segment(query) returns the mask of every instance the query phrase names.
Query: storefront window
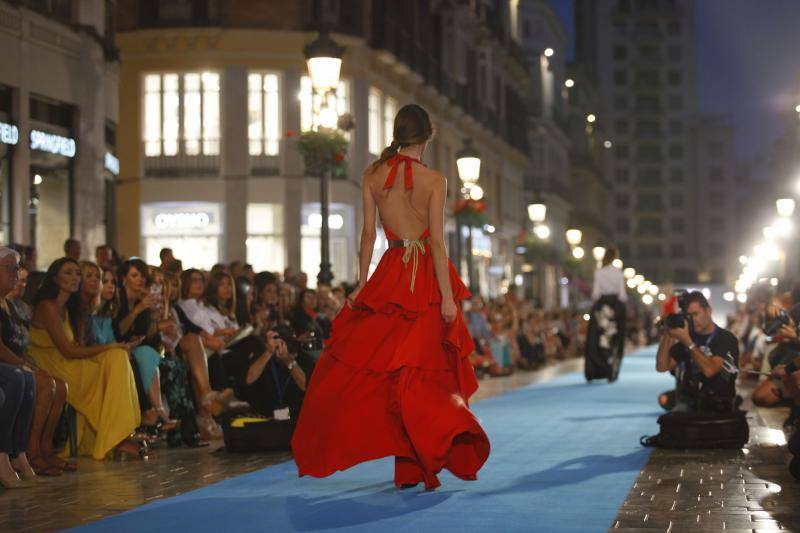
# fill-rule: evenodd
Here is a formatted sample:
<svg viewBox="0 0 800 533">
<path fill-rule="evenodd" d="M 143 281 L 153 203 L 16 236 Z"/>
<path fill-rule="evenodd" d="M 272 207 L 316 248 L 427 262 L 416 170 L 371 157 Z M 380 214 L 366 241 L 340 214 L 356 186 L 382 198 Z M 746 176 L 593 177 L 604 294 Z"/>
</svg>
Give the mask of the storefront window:
<svg viewBox="0 0 800 533">
<path fill-rule="evenodd" d="M 376 156 L 380 154 L 382 150 L 381 121 L 381 107 L 382 93 L 378 89 L 371 87 L 369 92 L 368 109 L 368 125 L 369 147 L 369 152 Z"/>
<path fill-rule="evenodd" d="M 322 95 L 313 95 L 311 80 L 309 76 L 302 76 L 301 81 L 300 93 L 299 97 L 301 106 L 301 131 L 307 131 L 311 130 L 314 124 L 313 120 L 314 110 L 320 107 L 322 100 Z M 339 115 L 350 112 L 350 104 L 349 100 L 350 96 L 349 83 L 345 80 L 340 80 L 336 93 L 326 95 L 330 104 L 335 107 Z M 345 135 L 349 140 L 350 132 L 346 132 Z"/>
<path fill-rule="evenodd" d="M 280 131 L 279 80 L 277 74 L 250 73 L 248 77 L 248 98 L 249 120 L 248 130 L 249 144 L 249 154 L 255 156 L 261 155 L 274 156 L 279 152 Z"/>
<path fill-rule="evenodd" d="M 159 252 L 163 248 L 171 248 L 176 258 L 182 261 L 183 268 L 198 268 L 208 270 L 219 261 L 219 252 L 222 233 L 222 207 L 220 203 L 200 202 L 167 202 L 143 204 L 141 208 L 141 221 L 142 245 L 146 262 L 155 265 L 160 264 Z"/>
<path fill-rule="evenodd" d="M 220 82 L 218 73 L 211 72 L 178 74 L 177 73 L 151 74 L 145 76 L 144 87 L 144 130 L 145 155 L 149 157 L 184 155 L 219 155 L 220 119 Z"/>
<path fill-rule="evenodd" d="M 247 254 L 247 262 L 251 264 L 256 272 L 266 271 L 277 272 L 282 272 L 286 266 L 285 249 L 285 240 L 283 232 L 283 225 L 284 210 L 282 204 L 247 204 L 247 238 L 246 242 Z"/>
<path fill-rule="evenodd" d="M 0 242 L 7 243 L 10 241 L 10 189 L 9 185 L 11 177 L 10 174 L 10 147 L 0 141 Z"/>
<path fill-rule="evenodd" d="M 389 146 L 393 139 L 394 120 L 398 110 L 397 107 L 397 102 L 394 98 L 387 96 L 384 103 L 383 115 L 384 125 L 383 131 L 384 141 L 384 146 Z"/>
<path fill-rule="evenodd" d="M 349 248 L 349 243 L 354 242 L 353 219 L 353 207 L 345 204 L 331 204 L 329 216 L 330 238 L 330 259 L 335 280 L 352 282 L 355 275 L 350 259 L 355 255 Z M 318 203 L 304 204 L 301 215 L 301 269 L 308 274 L 310 280 L 315 280 L 320 270 L 321 254 L 320 246 L 321 218 Z"/>
<path fill-rule="evenodd" d="M 31 185 L 29 211 L 31 224 L 32 240 L 37 250 L 38 267 L 45 269 L 54 261 L 63 256 L 63 244 L 70 236 L 70 164 L 62 157 L 32 152 L 32 158 L 36 164 L 31 167 Z"/>
</svg>

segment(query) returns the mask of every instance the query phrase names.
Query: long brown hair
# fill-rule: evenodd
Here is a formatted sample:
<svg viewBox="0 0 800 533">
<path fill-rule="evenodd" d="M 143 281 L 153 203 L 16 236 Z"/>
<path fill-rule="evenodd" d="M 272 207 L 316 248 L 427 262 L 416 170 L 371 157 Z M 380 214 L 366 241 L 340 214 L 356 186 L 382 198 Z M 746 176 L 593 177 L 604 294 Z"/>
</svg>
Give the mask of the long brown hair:
<svg viewBox="0 0 800 533">
<path fill-rule="evenodd" d="M 613 261 L 619 257 L 619 253 L 618 249 L 612 246 L 607 249 L 602 260 L 602 266 L 607 266 L 613 262 Z"/>
<path fill-rule="evenodd" d="M 232 277 L 228 272 L 222 271 L 217 271 L 211 275 L 206 286 L 203 300 L 207 305 L 216 309 L 223 315 L 233 319 L 236 318 L 235 312 L 236 308 L 236 286 Z M 224 307 L 218 298 L 218 289 L 223 279 L 228 279 L 230 283 L 232 292 L 230 299 Z"/>
<path fill-rule="evenodd" d="M 79 263 L 73 259 L 68 257 L 63 257 L 53 262 L 46 272 L 43 279 L 33 299 L 32 305 L 35 314 L 36 307 L 42 302 L 46 300 L 53 300 L 57 298 L 60 292 L 60 288 L 58 284 L 57 277 L 64 265 L 71 263 L 80 269 Z M 81 296 L 81 289 L 79 285 L 78 290 L 69 296 L 65 305 L 74 337 L 78 344 L 82 344 L 84 339 L 84 328 L 86 313 Z"/>
<path fill-rule="evenodd" d="M 393 133 L 393 139 L 390 145 L 383 150 L 379 158 L 369 166 L 369 173 L 374 171 L 397 153 L 398 150 L 404 147 L 427 142 L 433 135 L 433 128 L 427 111 L 418 104 L 409 104 L 402 107 L 398 112 L 394 120 Z"/>
</svg>

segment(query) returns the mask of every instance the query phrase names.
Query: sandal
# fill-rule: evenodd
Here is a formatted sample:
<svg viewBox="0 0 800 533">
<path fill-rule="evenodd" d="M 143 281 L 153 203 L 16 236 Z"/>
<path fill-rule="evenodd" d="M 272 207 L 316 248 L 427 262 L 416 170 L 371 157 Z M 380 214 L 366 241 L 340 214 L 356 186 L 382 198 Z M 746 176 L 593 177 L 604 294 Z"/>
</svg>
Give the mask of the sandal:
<svg viewBox="0 0 800 533">
<path fill-rule="evenodd" d="M 64 469 L 50 463 L 45 458 L 39 457 L 29 458 L 29 463 L 36 474 L 40 476 L 55 477 L 62 476 Z"/>
<path fill-rule="evenodd" d="M 53 466 L 62 470 L 65 471 L 73 472 L 78 470 L 78 466 L 77 463 L 69 462 L 56 455 L 45 456 L 44 461 L 51 466 Z"/>
<path fill-rule="evenodd" d="M 148 460 L 151 456 L 149 452 L 149 447 L 146 441 L 140 443 L 133 441 L 130 437 L 120 443 L 114 450 L 114 459 L 117 461 L 125 461 L 131 459 Z"/>
</svg>

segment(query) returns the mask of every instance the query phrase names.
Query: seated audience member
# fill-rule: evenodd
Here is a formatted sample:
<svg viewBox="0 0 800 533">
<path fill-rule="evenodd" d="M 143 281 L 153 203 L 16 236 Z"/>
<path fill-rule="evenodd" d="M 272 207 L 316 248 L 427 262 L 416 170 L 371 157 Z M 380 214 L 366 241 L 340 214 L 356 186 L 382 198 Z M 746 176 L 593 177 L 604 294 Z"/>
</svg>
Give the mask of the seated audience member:
<svg viewBox="0 0 800 533">
<path fill-rule="evenodd" d="M 24 290 L 24 280 L 15 279 L 14 268 L 18 268 L 18 254 L 3 247 L 0 251 L 0 318 L 0 335 L 4 347 L 0 359 L 4 363 L 19 366 L 25 365 L 31 369 L 35 384 L 35 409 L 28 441 L 28 460 L 38 474 L 49 476 L 60 476 L 64 470 L 76 470 L 76 465 L 65 461 L 56 455 L 53 443 L 56 428 L 63 409 L 66 397 L 66 386 L 64 382 L 54 378 L 36 366 L 34 362 L 27 357 L 29 314 L 24 303 L 15 298 Z M 9 287 L 14 288 L 6 294 Z"/>
<path fill-rule="evenodd" d="M 121 341 L 134 343 L 133 355 L 146 391 L 146 400 L 139 398 L 143 409 L 141 425 L 165 430 L 175 429 L 177 422 L 170 419 L 162 403 L 159 367 L 161 360 L 160 352 L 161 340 L 159 332 L 160 313 L 163 309 L 162 288 L 159 284 L 157 292 L 151 290 L 149 269 L 145 263 L 138 259 L 131 259 L 122 263 L 117 273 L 119 289 L 119 309 L 113 322 L 115 337 Z M 97 271 L 95 283 L 99 284 L 99 273 Z"/>
<path fill-rule="evenodd" d="M 104 271 L 113 271 L 116 267 L 114 260 L 112 249 L 109 245 L 105 244 L 96 247 L 95 252 L 95 263 Z"/>
<path fill-rule="evenodd" d="M 17 365 L 0 363 L 0 432 L 0 485 L 8 489 L 21 488 L 33 485 L 37 476 L 27 460 L 28 437 L 33 417 L 35 400 L 35 387 L 32 369 L 26 365 Z M 7 352 L 7 348 L 0 346 L 0 353 Z"/>
<path fill-rule="evenodd" d="M 29 354 L 40 368 L 67 384 L 67 400 L 77 411 L 78 452 L 102 461 L 113 449 L 116 453 L 139 457 L 145 456 L 139 443 L 129 438 L 140 422 L 140 408 L 133 375 L 128 358 L 128 345 L 112 343 L 86 347 L 83 342 L 85 316 L 80 295 L 80 268 L 78 263 L 67 257 L 54 262 L 49 268 L 34 298 L 33 315 L 30 329 Z"/>
<path fill-rule="evenodd" d="M 82 250 L 81 242 L 74 238 L 70 238 L 65 241 L 63 247 L 65 256 L 75 260 L 76 261 L 80 261 Z"/>
<path fill-rule="evenodd" d="M 204 335 L 210 345 L 220 346 L 217 339 L 207 333 L 189 319 L 184 307 L 188 308 L 192 315 L 196 315 L 202 303 L 198 301 L 203 295 L 205 283 L 203 273 L 195 269 L 188 269 L 181 274 L 180 280 L 166 276 L 167 285 L 173 284 L 169 291 L 169 298 L 173 316 L 177 321 L 182 335 L 178 345 L 181 355 L 189 370 L 190 383 L 195 396 L 195 403 L 197 407 L 197 418 L 202 440 L 214 440 L 222 437 L 222 429 L 213 418 L 227 408 L 233 395 L 233 390 L 224 384 L 224 379 L 219 391 L 212 388 L 209 365 L 214 361 L 219 362 L 218 368 L 224 376 L 224 367 L 219 356 L 212 360 L 207 357 L 214 352 L 206 350 Z"/>
<path fill-rule="evenodd" d="M 172 265 L 176 260 L 173 254 L 173 250 L 170 248 L 162 248 L 159 253 L 161 263 L 159 268 L 163 272 L 168 271 Z"/>
<path fill-rule="evenodd" d="M 546 360 L 544 354 L 544 345 L 539 335 L 537 334 L 534 323 L 534 315 L 532 315 L 526 320 L 522 321 L 521 329 L 517 338 L 517 342 L 519 346 L 522 365 L 523 368 L 530 369 L 535 369 L 540 367 L 545 364 Z"/>
<path fill-rule="evenodd" d="M 298 298 L 291 315 L 290 322 L 298 339 L 303 342 L 308 342 L 313 344 L 315 350 L 322 350 L 323 330 L 318 320 L 317 303 L 318 303 L 317 294 L 313 289 L 303 289 L 299 294 Z"/>
<path fill-rule="evenodd" d="M 276 278 L 271 273 L 260 273 L 256 275 L 255 284 L 254 297 L 251 314 L 257 334 L 264 334 L 268 330 L 273 328 L 279 323 L 279 290 Z"/>
<path fill-rule="evenodd" d="M 690 329 L 686 320 L 681 328 L 668 328 L 662 336 L 657 352 L 656 369 L 660 372 L 674 371 L 676 378 L 676 392 L 675 405 L 671 410 L 677 412 L 731 412 L 735 407 L 736 390 L 735 385 L 739 354 L 738 341 L 734 335 L 713 322 L 710 304 L 702 293 L 696 291 L 688 293 L 685 297 L 685 311 L 694 326 Z"/>
</svg>

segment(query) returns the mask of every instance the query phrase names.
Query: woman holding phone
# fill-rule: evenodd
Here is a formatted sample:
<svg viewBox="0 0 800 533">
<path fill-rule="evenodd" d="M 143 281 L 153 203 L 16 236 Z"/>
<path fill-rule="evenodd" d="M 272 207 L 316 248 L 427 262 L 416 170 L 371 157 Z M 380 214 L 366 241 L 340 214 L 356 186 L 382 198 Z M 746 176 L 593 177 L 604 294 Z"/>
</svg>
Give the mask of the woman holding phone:
<svg viewBox="0 0 800 533">
<path fill-rule="evenodd" d="M 146 392 L 142 408 L 142 425 L 166 431 L 177 427 L 177 421 L 170 419 L 161 401 L 159 366 L 161 361 L 159 321 L 162 304 L 161 299 L 151 291 L 150 277 L 147 265 L 139 259 L 131 259 L 123 262 L 118 271 L 119 309 L 112 322 L 116 339 L 127 342 L 134 342 L 138 344 L 133 350 L 133 357 L 139 370 Z"/>
</svg>

